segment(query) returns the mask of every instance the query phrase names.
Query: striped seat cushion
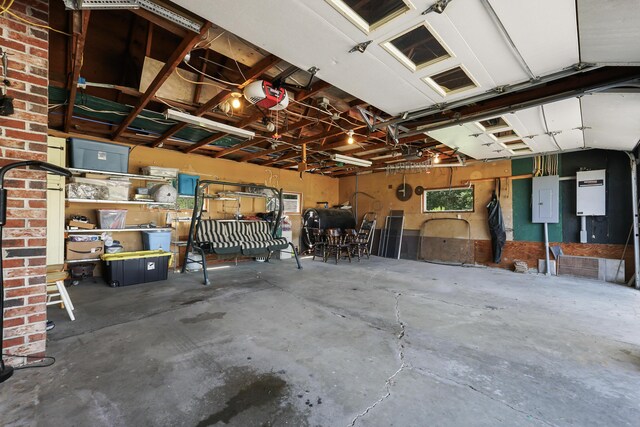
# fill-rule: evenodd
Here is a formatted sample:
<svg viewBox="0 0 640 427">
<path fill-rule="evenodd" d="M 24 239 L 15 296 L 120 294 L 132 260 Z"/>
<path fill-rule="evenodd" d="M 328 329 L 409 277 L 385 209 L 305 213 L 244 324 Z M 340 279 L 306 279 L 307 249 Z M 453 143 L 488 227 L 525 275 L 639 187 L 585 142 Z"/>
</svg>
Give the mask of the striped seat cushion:
<svg viewBox="0 0 640 427">
<path fill-rule="evenodd" d="M 273 238 L 270 232 L 270 226 L 268 222 L 264 221 L 253 221 L 245 223 L 245 228 L 247 240 L 256 241 L 265 241 L 270 240 Z"/>
<path fill-rule="evenodd" d="M 235 239 L 230 239 L 227 228 L 223 222 L 215 220 L 201 220 L 199 227 L 196 234 L 196 238 L 198 242 L 229 242 Z M 234 241 L 241 240 L 238 239 Z"/>
</svg>

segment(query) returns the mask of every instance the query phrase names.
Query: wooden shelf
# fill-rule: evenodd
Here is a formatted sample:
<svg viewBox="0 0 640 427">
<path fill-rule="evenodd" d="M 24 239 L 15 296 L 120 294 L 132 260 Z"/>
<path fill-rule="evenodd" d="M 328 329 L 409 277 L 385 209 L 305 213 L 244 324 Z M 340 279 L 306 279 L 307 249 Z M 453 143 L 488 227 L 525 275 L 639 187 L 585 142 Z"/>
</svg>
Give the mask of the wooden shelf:
<svg viewBox="0 0 640 427">
<path fill-rule="evenodd" d="M 128 200 L 124 201 L 112 200 L 104 200 L 82 199 L 68 199 L 67 197 L 66 202 L 73 203 L 80 203 L 103 204 L 120 204 L 139 205 L 162 206 L 175 206 L 175 203 L 158 202 L 144 201 Z"/>
<path fill-rule="evenodd" d="M 124 232 L 147 231 L 172 231 L 172 228 L 162 227 L 151 228 L 129 227 L 131 228 L 117 229 L 77 229 L 79 230 L 67 229 L 64 231 L 67 233 L 92 233 L 113 232 Z"/>
<path fill-rule="evenodd" d="M 72 168 L 67 169 L 74 174 L 89 173 L 111 176 L 123 177 L 127 177 L 132 179 L 136 179 L 150 181 L 155 181 L 164 182 L 169 181 L 176 178 L 163 177 L 157 176 L 144 175 L 124 173 L 113 172 L 101 171 L 84 169 Z"/>
</svg>

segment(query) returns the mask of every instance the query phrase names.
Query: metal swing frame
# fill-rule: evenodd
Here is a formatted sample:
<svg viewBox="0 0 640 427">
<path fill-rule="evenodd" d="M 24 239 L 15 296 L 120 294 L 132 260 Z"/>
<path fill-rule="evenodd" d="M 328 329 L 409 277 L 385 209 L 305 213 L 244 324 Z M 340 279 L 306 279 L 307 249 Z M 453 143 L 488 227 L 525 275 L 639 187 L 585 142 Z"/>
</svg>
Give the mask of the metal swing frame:
<svg viewBox="0 0 640 427">
<path fill-rule="evenodd" d="M 206 256 L 209 252 L 204 249 L 201 244 L 206 242 L 198 242 L 196 237 L 200 227 L 203 213 L 205 199 L 215 199 L 215 195 L 209 195 L 207 190 L 210 186 L 215 185 L 238 187 L 253 190 L 259 190 L 255 193 L 251 192 L 231 191 L 232 193 L 236 193 L 240 196 L 275 198 L 278 200 L 278 208 L 275 220 L 271 225 L 271 236 L 277 238 L 276 234 L 282 220 L 283 210 L 283 189 L 279 189 L 263 185 L 212 180 L 197 180 L 194 198 L 194 205 L 189 229 L 189 233 L 186 248 L 185 258 L 181 268 L 181 273 L 185 273 L 187 263 L 196 263 L 202 266 L 204 277 L 204 285 L 210 285 L 206 263 Z M 296 261 L 298 269 L 302 269 L 297 252 L 293 244 L 290 240 L 287 244 L 290 246 Z M 189 258 L 189 254 L 195 251 L 201 255 L 201 260 Z M 268 263 L 273 252 L 268 250 L 266 261 Z M 271 192 L 272 196 L 265 194 L 265 190 Z"/>
</svg>

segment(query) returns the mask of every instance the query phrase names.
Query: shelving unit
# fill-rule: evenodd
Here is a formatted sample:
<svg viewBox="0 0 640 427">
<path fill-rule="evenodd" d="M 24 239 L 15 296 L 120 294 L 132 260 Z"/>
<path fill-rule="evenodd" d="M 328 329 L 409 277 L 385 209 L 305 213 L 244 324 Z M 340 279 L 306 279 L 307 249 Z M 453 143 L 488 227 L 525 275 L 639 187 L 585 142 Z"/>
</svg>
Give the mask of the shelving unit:
<svg viewBox="0 0 640 427">
<path fill-rule="evenodd" d="M 125 201 L 109 200 L 104 200 L 82 199 L 65 199 L 66 202 L 73 203 L 82 203 L 105 204 L 116 204 L 139 205 L 162 206 L 173 206 L 176 204 L 174 203 L 158 202 L 129 200 Z"/>
<path fill-rule="evenodd" d="M 177 207 L 176 203 L 159 202 L 143 200 L 98 200 L 88 199 L 66 198 L 65 201 L 68 205 L 72 204 L 77 205 L 98 205 L 129 206 L 133 205 L 140 206 L 156 207 L 162 210 L 171 210 Z M 111 172 L 77 168 L 68 168 L 74 176 L 79 176 L 85 174 L 90 174 L 101 175 L 106 177 L 123 178 L 127 178 L 133 181 L 139 181 L 163 183 L 169 183 L 176 178 L 127 173 Z M 173 232 L 174 229 L 167 223 L 164 227 L 146 228 L 131 226 L 120 229 L 79 229 L 75 230 L 65 229 L 64 234 L 98 234 L 106 232 L 109 233 L 128 233 L 148 231 L 156 231 Z M 65 262 L 72 264 L 87 262 L 95 262 L 100 261 L 100 257 L 80 260 L 66 260 Z"/>
<path fill-rule="evenodd" d="M 131 228 L 117 229 L 80 229 L 76 230 L 72 229 L 66 229 L 65 232 L 68 233 L 92 233 L 113 232 L 121 232 L 144 231 L 172 231 L 172 227 L 161 227 L 149 228 L 133 227 L 129 227 Z"/>
<path fill-rule="evenodd" d="M 73 168 L 67 169 L 73 173 L 71 174 L 78 175 L 84 173 L 98 174 L 101 175 L 123 177 L 127 177 L 133 179 L 137 179 L 149 181 L 167 182 L 175 178 L 155 176 L 148 175 L 134 174 L 114 172 L 110 172 L 93 170 Z"/>
</svg>

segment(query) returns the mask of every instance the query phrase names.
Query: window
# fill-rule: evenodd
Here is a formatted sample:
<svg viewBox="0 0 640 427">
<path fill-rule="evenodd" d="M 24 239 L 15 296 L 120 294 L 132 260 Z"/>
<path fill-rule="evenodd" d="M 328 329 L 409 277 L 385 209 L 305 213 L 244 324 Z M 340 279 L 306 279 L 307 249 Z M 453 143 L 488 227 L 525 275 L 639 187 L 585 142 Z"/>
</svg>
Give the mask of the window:
<svg viewBox="0 0 640 427">
<path fill-rule="evenodd" d="M 528 148 L 527 144 L 521 140 L 512 140 L 514 141 L 510 141 L 502 142 L 502 144 L 505 148 L 512 149 Z"/>
<path fill-rule="evenodd" d="M 478 126 L 482 131 L 491 132 L 501 129 L 508 128 L 511 126 L 501 117 L 476 122 L 476 126 Z"/>
<path fill-rule="evenodd" d="M 415 71 L 426 66 L 451 57 L 450 53 L 429 29 L 422 24 L 382 44 L 382 46 L 406 66 L 413 71 Z"/>
<path fill-rule="evenodd" d="M 425 81 L 439 93 L 444 96 L 463 91 L 477 87 L 475 83 L 469 76 L 462 67 L 456 67 L 451 69 L 450 69 L 425 78 Z"/>
<path fill-rule="evenodd" d="M 507 130 L 493 133 L 490 135 L 497 141 L 503 142 L 504 141 L 509 141 L 520 138 L 518 134 L 514 131 L 510 129 Z"/>
<path fill-rule="evenodd" d="M 474 186 L 471 187 L 429 190 L 425 190 L 423 194 L 423 212 L 474 212 Z"/>
<path fill-rule="evenodd" d="M 330 4 L 354 24 L 366 33 L 370 32 L 402 14 L 410 9 L 408 2 L 401 0 L 326 0 Z"/>
<path fill-rule="evenodd" d="M 291 193 L 283 192 L 283 213 L 287 213 L 300 214 L 302 206 L 302 193 Z"/>
</svg>

